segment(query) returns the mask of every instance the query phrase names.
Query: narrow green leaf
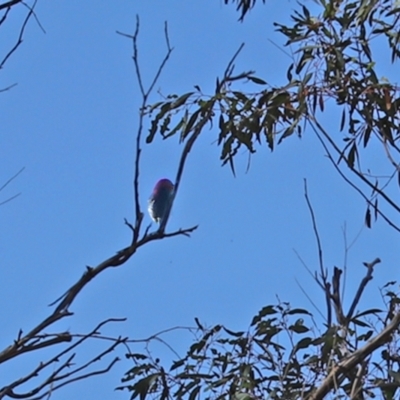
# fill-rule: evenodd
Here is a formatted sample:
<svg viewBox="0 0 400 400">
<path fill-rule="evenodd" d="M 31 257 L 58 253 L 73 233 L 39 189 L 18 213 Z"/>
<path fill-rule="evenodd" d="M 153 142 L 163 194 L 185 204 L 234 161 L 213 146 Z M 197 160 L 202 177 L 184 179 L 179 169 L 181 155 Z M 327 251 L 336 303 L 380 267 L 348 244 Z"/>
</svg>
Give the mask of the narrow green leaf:
<svg viewBox="0 0 400 400">
<path fill-rule="evenodd" d="M 369 125 L 368 125 L 365 130 L 364 135 L 363 142 L 364 148 L 366 147 L 370 138 L 372 130 L 372 127 Z"/>
<path fill-rule="evenodd" d="M 140 353 L 129 353 L 131 354 L 126 354 L 126 358 L 130 358 L 136 360 L 144 360 L 148 358 L 149 357 L 145 355 Z"/>
<path fill-rule="evenodd" d="M 369 207 L 368 207 L 366 212 L 365 219 L 365 223 L 368 228 L 371 228 L 371 213 Z"/>
<path fill-rule="evenodd" d="M 242 337 L 244 335 L 244 331 L 240 331 L 238 332 L 232 331 L 224 327 L 223 329 L 230 335 L 236 337 Z"/>
<path fill-rule="evenodd" d="M 296 126 L 296 121 L 295 121 L 286 129 L 285 130 L 279 139 L 278 144 L 280 144 L 283 140 L 284 139 L 292 135 Z"/>
<path fill-rule="evenodd" d="M 317 105 L 317 94 L 315 91 L 312 95 L 313 101 L 312 105 L 313 113 L 314 114 L 315 114 Z"/>
<path fill-rule="evenodd" d="M 157 119 L 153 119 L 155 120 L 151 121 L 151 127 L 150 127 L 148 136 L 146 138 L 146 143 L 148 143 L 148 144 L 152 142 L 157 131 L 158 125 L 158 121 Z"/>
<path fill-rule="evenodd" d="M 289 328 L 289 330 L 294 332 L 297 333 L 304 333 L 310 331 L 308 330 L 310 329 L 303 325 L 291 325 Z"/>
<path fill-rule="evenodd" d="M 309 72 L 311 73 L 307 73 L 302 81 L 302 82 L 304 86 L 309 82 L 313 75 L 313 73 Z"/>
<path fill-rule="evenodd" d="M 234 162 L 233 157 L 230 153 L 228 160 L 229 160 L 229 162 L 231 169 L 232 172 L 234 177 L 236 177 Z"/>
<path fill-rule="evenodd" d="M 200 386 L 196 386 L 192 391 L 189 396 L 188 400 L 195 400 L 197 396 L 200 391 Z"/>
<path fill-rule="evenodd" d="M 287 75 L 286 73 L 288 81 L 291 82 L 293 77 L 292 73 L 293 67 L 294 69 L 294 64 L 292 63 L 288 69 L 287 71 Z"/>
<path fill-rule="evenodd" d="M 165 139 L 165 133 L 170 130 L 169 125 L 171 121 L 171 116 L 169 113 L 164 119 L 162 123 L 159 128 L 160 128 L 160 133 Z"/>
<path fill-rule="evenodd" d="M 147 395 L 151 385 L 156 381 L 159 375 L 158 373 L 154 373 L 140 380 L 133 385 L 133 392 L 131 398 L 131 399 L 135 399 L 138 396 L 140 396 L 140 400 L 144 400 L 145 399 Z"/>
<path fill-rule="evenodd" d="M 185 364 L 185 359 L 180 359 L 182 360 L 175 361 L 172 365 L 170 369 L 170 371 L 172 371 L 180 367 Z"/>
<path fill-rule="evenodd" d="M 354 163 L 356 158 L 357 152 L 357 150 L 356 143 L 354 142 L 348 153 L 347 158 L 347 162 L 349 167 L 352 168 L 354 167 Z"/>
<path fill-rule="evenodd" d="M 267 83 L 267 82 L 257 77 L 253 76 L 248 76 L 248 79 L 257 84 L 262 85 L 266 85 Z"/>
<path fill-rule="evenodd" d="M 395 2 L 396 7 L 393 8 L 384 16 L 388 17 L 393 15 L 397 15 L 400 14 L 400 10 L 399 3 L 397 2 Z"/>
<path fill-rule="evenodd" d="M 164 103 L 161 101 L 162 102 L 158 102 L 149 106 L 148 107 L 145 111 L 147 112 L 145 113 L 150 113 L 160 106 L 160 105 Z"/>
<path fill-rule="evenodd" d="M 185 122 L 185 117 L 183 117 L 175 127 L 166 134 L 163 135 L 163 138 L 166 139 L 172 136 L 184 126 Z"/>
<path fill-rule="evenodd" d="M 307 337 L 302 339 L 295 345 L 296 351 L 297 351 L 301 349 L 304 349 L 308 347 L 313 343 L 313 339 L 309 337 Z"/>
<path fill-rule="evenodd" d="M 352 317 L 351 322 L 358 326 L 365 327 L 370 327 L 370 325 L 358 319 L 353 318 Z"/>
<path fill-rule="evenodd" d="M 194 92 L 190 92 L 181 96 L 175 101 L 171 104 L 171 109 L 175 109 L 179 107 L 185 103 L 188 99 Z"/>
<path fill-rule="evenodd" d="M 249 100 L 249 99 L 244 93 L 237 91 L 233 91 L 232 93 L 234 94 L 237 99 L 244 103 L 248 102 Z"/>
<path fill-rule="evenodd" d="M 374 330 L 370 330 L 368 331 L 367 332 L 367 333 L 359 335 L 358 337 L 357 335 L 357 340 L 360 341 L 368 341 L 372 336 L 374 332 L 372 331 Z"/>
<path fill-rule="evenodd" d="M 279 93 L 270 100 L 271 104 L 278 105 L 280 105 L 288 102 L 289 100 L 290 102 L 290 94 L 287 92 L 282 92 L 280 93 Z"/>
<path fill-rule="evenodd" d="M 312 316 L 310 315 L 312 315 L 308 310 L 300 308 L 296 308 L 294 309 L 293 309 L 287 312 L 287 315 L 304 314 Z"/>
<path fill-rule="evenodd" d="M 273 306 L 272 305 L 268 305 L 270 306 L 263 307 L 255 317 L 254 315 L 252 322 L 251 321 L 251 326 L 253 326 L 257 323 L 264 317 L 268 315 L 276 314 L 277 312 Z"/>
<path fill-rule="evenodd" d="M 266 128 L 265 127 L 265 132 L 267 140 L 268 145 L 271 151 L 273 151 L 274 147 L 274 135 L 272 131 Z"/>
<path fill-rule="evenodd" d="M 194 112 L 191 116 L 182 133 L 181 141 L 182 140 L 186 138 L 186 137 L 193 127 L 199 115 L 200 115 L 201 110 L 200 108 Z"/>
<path fill-rule="evenodd" d="M 195 317 L 195 321 L 197 326 L 200 330 L 204 330 L 204 328 L 197 317 Z"/>
<path fill-rule="evenodd" d="M 376 308 L 375 309 L 371 309 L 361 312 L 354 316 L 354 318 L 359 318 L 366 315 L 374 314 L 378 314 L 383 312 L 383 310 Z"/>
<path fill-rule="evenodd" d="M 342 114 L 340 125 L 340 131 L 344 131 L 343 130 L 345 123 L 346 117 L 346 113 L 345 109 L 343 109 Z"/>
<path fill-rule="evenodd" d="M 146 138 L 146 143 L 150 143 L 152 142 L 157 131 L 158 125 L 162 119 L 171 108 L 171 104 L 172 103 L 168 102 L 162 105 L 159 112 L 152 121 L 151 123 L 151 127 L 149 131 L 149 135 Z M 165 120 L 164 123 L 165 124 Z M 165 129 L 165 125 L 164 126 Z"/>
<path fill-rule="evenodd" d="M 302 6 L 304 16 L 308 19 L 310 18 L 310 13 L 308 9 L 303 5 Z"/>
<path fill-rule="evenodd" d="M 324 99 L 322 93 L 319 96 L 319 103 L 320 109 L 323 113 L 324 109 Z"/>
</svg>

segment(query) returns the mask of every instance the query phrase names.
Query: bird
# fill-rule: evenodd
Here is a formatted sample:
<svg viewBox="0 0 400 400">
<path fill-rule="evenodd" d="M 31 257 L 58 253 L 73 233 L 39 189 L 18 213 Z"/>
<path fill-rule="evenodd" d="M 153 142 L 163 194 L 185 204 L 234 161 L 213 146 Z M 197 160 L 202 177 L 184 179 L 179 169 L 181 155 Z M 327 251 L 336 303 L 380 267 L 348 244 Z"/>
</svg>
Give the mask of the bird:
<svg viewBox="0 0 400 400">
<path fill-rule="evenodd" d="M 148 203 L 148 211 L 150 216 L 154 222 L 161 224 L 165 216 L 171 205 L 173 197 L 174 191 L 174 184 L 168 179 L 164 178 L 159 180 L 156 184 L 150 197 Z"/>
</svg>

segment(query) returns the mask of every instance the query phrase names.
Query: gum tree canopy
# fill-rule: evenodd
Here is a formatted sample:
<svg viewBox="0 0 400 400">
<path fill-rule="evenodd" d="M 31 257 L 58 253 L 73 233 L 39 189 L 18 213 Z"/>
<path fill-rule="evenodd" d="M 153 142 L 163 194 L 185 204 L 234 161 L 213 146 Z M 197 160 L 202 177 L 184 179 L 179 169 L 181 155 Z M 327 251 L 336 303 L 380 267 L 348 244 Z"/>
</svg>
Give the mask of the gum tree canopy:
<svg viewBox="0 0 400 400">
<path fill-rule="evenodd" d="M 178 95 L 171 95 L 165 100 L 147 107 L 145 111 L 151 120 L 148 143 L 157 135 L 167 138 L 179 135 L 180 141 L 190 148 L 197 138 L 210 127 L 216 132 L 222 165 L 229 165 L 235 174 L 235 159 L 240 149 L 246 149 L 250 156 L 266 144 L 272 152 L 283 140 L 290 140 L 292 136 L 314 135 L 336 172 L 358 192 L 366 205 L 365 223 L 370 228 L 374 219 L 381 218 L 396 231 L 400 231 L 399 218 L 400 150 L 399 145 L 400 101 L 398 84 L 379 74 L 382 67 L 398 64 L 400 53 L 400 5 L 398 1 L 382 0 L 355 1 L 315 0 L 314 4 L 298 3 L 291 15 L 291 24 L 273 23 L 285 39 L 284 51 L 290 56 L 286 72 L 286 83 L 278 86 L 252 71 L 234 71 L 234 62 L 240 51 L 234 57 L 221 78 L 217 79 L 214 93 L 206 94 L 197 86 L 194 91 Z M 311 205 L 308 200 L 320 256 L 320 271 L 313 277 L 322 290 L 326 305 L 325 323 L 316 328 L 310 312 L 282 303 L 263 307 L 244 331 L 234 332 L 220 325 L 205 329 L 196 319 L 199 333 L 184 357 L 164 367 L 150 354 L 131 354 L 135 367 L 128 371 L 124 380 L 133 397 L 146 398 L 152 394 L 156 398 L 256 399 L 395 398 L 400 384 L 398 334 L 400 320 L 396 282 L 388 282 L 382 293 L 387 309 L 383 311 L 376 308 L 356 312 L 360 299 L 379 259 L 365 263 L 366 273 L 346 310 L 342 303 L 342 269 L 335 267 L 330 277 L 323 263 L 321 247 Z M 240 22 L 263 5 L 261 0 L 224 0 L 237 6 Z M 337 125 L 326 124 L 325 117 L 329 113 L 337 114 Z M 366 168 L 363 163 L 368 150 L 375 158 Z M 290 344 L 289 348 L 282 345 L 282 334 Z"/>
<path fill-rule="evenodd" d="M 18 371 L 19 377 L 0 384 L 0 399 L 49 399 L 57 389 L 73 382 L 108 372 L 121 359 L 110 355 L 120 348 L 132 367 L 124 375 L 120 388 L 131 398 L 183 399 L 304 399 L 313 400 L 327 398 L 354 399 L 374 398 L 395 399 L 400 384 L 399 331 L 400 322 L 398 286 L 394 280 L 382 287 L 384 309 L 372 308 L 359 311 L 360 301 L 380 259 L 365 262 L 365 275 L 350 298 L 348 308 L 342 301 L 344 288 L 343 269 L 335 267 L 330 274 L 324 264 L 317 225 L 305 185 L 305 193 L 318 250 L 319 271 L 311 274 L 322 293 L 324 313 L 321 323 L 316 322 L 311 311 L 282 302 L 262 307 L 243 331 L 234 331 L 220 324 L 207 328 L 196 318 L 196 328 L 186 328 L 194 338 L 184 357 L 176 356 L 170 365 L 163 365 L 147 345 L 156 340 L 163 342 L 162 333 L 141 341 L 139 352 L 132 349 L 140 342 L 126 337 L 107 337 L 100 332 L 104 327 L 125 320 L 109 318 L 101 321 L 87 333 L 54 330 L 58 321 L 72 317 L 75 300 L 92 280 L 104 272 L 126 264 L 140 248 L 148 243 L 181 235 L 190 236 L 198 226 L 168 232 L 167 225 L 170 209 L 165 208 L 160 226 L 153 232 L 143 224 L 143 208 L 139 201 L 139 172 L 142 136 L 149 118 L 148 144 L 159 134 L 166 139 L 178 136 L 183 147 L 173 190 L 177 192 L 187 157 L 196 140 L 211 127 L 217 138 L 222 163 L 235 172 L 235 158 L 244 148 L 251 156 L 262 147 L 273 150 L 283 141 L 296 136 L 313 135 L 339 175 L 359 193 L 366 206 L 365 222 L 370 228 L 374 219 L 381 218 L 398 234 L 400 207 L 399 89 L 396 83 L 380 75 L 381 68 L 397 64 L 400 53 L 400 3 L 394 0 L 317 0 L 294 4 L 290 24 L 275 23 L 276 30 L 285 38 L 283 49 L 289 57 L 283 84 L 279 86 L 252 71 L 237 71 L 233 66 L 240 54 L 241 46 L 215 84 L 214 93 L 204 93 L 197 85 L 192 92 L 170 95 L 160 102 L 149 104 L 149 97 L 172 51 L 166 29 L 167 52 L 148 88 L 143 86 L 137 56 L 138 22 L 134 34 L 122 34 L 133 42 L 133 59 L 142 102 L 136 138 L 134 185 L 134 222 L 124 221 L 132 234 L 128 243 L 98 264 L 86 267 L 79 279 L 52 305 L 50 313 L 32 328 L 15 330 L 19 333 L 0 353 L 0 364 L 8 365 L 28 353 L 38 355 L 39 361 L 29 372 Z M 22 43 L 27 24 L 34 19 L 41 26 L 35 10 L 36 1 L 11 0 L 0 3 L 0 29 L 4 28 L 16 7 L 23 11 L 19 33 L 0 58 L 0 70 Z M 224 0 L 225 5 L 237 7 L 240 23 L 267 3 L 263 0 Z M 75 364 L 75 354 L 91 340 L 107 343 L 96 355 Z M 325 122 L 327 114 L 338 116 L 336 126 Z M 368 151 L 375 157 L 366 167 L 363 162 Z M 0 187 L 0 191 L 16 177 L 18 173 Z M 12 86 L 0 88 L 0 92 L 10 90 Z"/>
<path fill-rule="evenodd" d="M 291 16 L 292 24 L 286 25 L 276 22 L 275 27 L 285 38 L 286 42 L 283 50 L 293 57 L 287 68 L 285 85 L 277 86 L 269 82 L 267 77 L 260 77 L 251 72 L 236 73 L 231 63 L 222 79 L 216 81 L 215 93 L 205 95 L 200 89 L 180 95 L 171 95 L 168 100 L 154 104 L 146 110 L 153 116 L 151 129 L 146 141 L 151 142 L 156 134 L 160 134 L 165 138 L 179 134 L 183 142 L 189 139 L 211 124 L 218 127 L 218 143 L 223 164 L 229 164 L 234 173 L 234 161 L 239 149 L 244 148 L 252 155 L 260 144 L 266 143 L 272 151 L 284 140 L 294 135 L 315 135 L 338 173 L 359 193 L 366 203 L 366 224 L 371 227 L 372 217 L 381 217 L 396 230 L 400 231 L 397 215 L 400 211 L 400 203 L 397 195 L 388 195 L 400 185 L 399 154 L 399 113 L 400 101 L 398 85 L 377 72 L 382 66 L 397 63 L 400 53 L 400 39 L 399 4 L 395 1 L 333 1 L 318 0 L 318 13 L 312 14 L 305 4 L 298 6 Z M 262 2 L 255 8 L 256 0 L 231 1 L 236 4 L 242 21 L 250 11 L 256 13 Z M 363 166 L 363 155 L 368 149 L 376 158 L 376 165 Z M 336 126 L 324 124 L 325 113 L 334 113 L 338 115 Z M 237 89 L 238 85 L 247 82 L 248 92 Z"/>
</svg>

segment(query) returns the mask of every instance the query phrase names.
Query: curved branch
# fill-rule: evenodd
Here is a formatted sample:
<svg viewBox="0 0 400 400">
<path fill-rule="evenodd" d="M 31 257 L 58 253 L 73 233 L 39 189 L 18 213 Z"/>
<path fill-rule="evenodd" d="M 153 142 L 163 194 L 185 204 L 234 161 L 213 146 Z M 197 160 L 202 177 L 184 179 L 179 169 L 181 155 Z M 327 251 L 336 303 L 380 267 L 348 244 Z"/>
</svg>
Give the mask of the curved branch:
<svg viewBox="0 0 400 400">
<path fill-rule="evenodd" d="M 58 303 L 51 315 L 46 318 L 26 334 L 20 333 L 14 343 L 5 349 L 0 354 L 0 364 L 24 353 L 36 350 L 56 344 L 65 341 L 70 341 L 71 337 L 69 333 L 61 333 L 49 339 L 48 335 L 42 333 L 47 328 L 63 318 L 73 314 L 69 308 L 83 288 L 94 278 L 107 269 L 113 267 L 117 267 L 126 263 L 136 252 L 140 247 L 152 241 L 180 235 L 189 236 L 198 226 L 166 233 L 160 230 L 154 233 L 149 234 L 147 228 L 140 239 L 140 230 L 142 219 L 142 214 L 140 210 L 138 188 L 140 146 L 140 139 L 143 126 L 143 112 L 141 116 L 137 136 L 137 143 L 135 167 L 135 183 L 136 225 L 134 227 L 126 221 L 125 223 L 132 229 L 133 235 L 130 245 L 122 249 L 112 256 L 105 260 L 95 267 L 87 266 L 85 271 L 79 280 L 74 284 L 58 299 L 49 306 L 52 306 Z M 168 36 L 166 27 L 166 33 L 168 49 L 167 54 L 160 66 L 150 87 L 144 94 L 143 99 L 143 106 L 147 105 L 147 100 L 150 93 L 159 77 L 164 66 L 172 50 L 169 44 Z M 137 25 L 135 36 L 132 37 L 134 41 L 134 49 L 137 49 L 137 38 L 139 26 L 139 20 L 137 20 Z M 141 82 L 140 72 L 136 57 L 135 61 L 138 69 L 138 80 Z M 49 364 L 45 363 L 38 367 L 40 370 Z M 50 359 L 50 363 L 55 362 L 55 359 Z M 74 347 L 68 347 L 69 351 Z"/>
<path fill-rule="evenodd" d="M 35 0 L 32 6 L 27 8 L 29 9 L 29 10 L 23 22 L 16 42 L 13 47 L 9 50 L 0 63 L 0 69 L 2 69 L 4 65 L 11 56 L 18 48 L 22 43 L 25 30 L 28 23 L 31 17 L 34 16 L 34 9 L 36 5 L 37 1 L 38 0 Z M 0 10 L 11 7 L 12 6 L 19 3 L 24 4 L 23 1 L 10 1 L 7 3 L 3 3 L 5 4 L 0 5 Z M 8 13 L 8 9 L 6 12 Z"/>
<path fill-rule="evenodd" d="M 70 353 L 88 339 L 101 339 L 99 330 L 105 325 L 111 322 L 122 322 L 126 320 L 125 318 L 110 318 L 98 324 L 93 330 L 86 334 L 80 335 L 74 335 L 67 332 L 59 335 L 42 335 L 45 337 L 56 336 L 46 342 L 55 341 L 51 344 L 57 344 L 56 338 L 61 335 L 67 337 L 71 341 L 73 337 L 78 338 L 78 340 L 46 361 L 42 362 L 28 374 L 20 378 L 0 389 L 0 399 L 7 397 L 18 399 L 24 399 L 39 395 L 36 399 L 41 399 L 53 391 L 71 382 L 101 373 L 107 372 L 120 358 L 115 358 L 105 370 L 92 371 L 83 375 L 77 376 L 76 375 L 102 359 L 106 355 L 114 351 L 116 347 L 126 342 L 128 338 L 108 338 L 114 342 L 105 350 L 80 366 L 71 370 L 72 362 L 76 353 Z M 15 389 L 35 378 L 52 364 L 60 363 L 60 359 L 70 354 L 43 382 L 32 389 L 28 392 L 20 393 L 16 393 Z M 36 350 L 45 347 L 40 345 L 35 348 L 31 348 L 26 351 Z M 60 374 L 68 368 L 68 373 Z M 57 385 L 54 383 L 63 381 Z M 40 394 L 45 388 L 46 390 Z"/>
<path fill-rule="evenodd" d="M 333 388 L 345 379 L 347 372 L 354 368 L 390 339 L 392 334 L 400 325 L 400 313 L 397 313 L 389 325 L 371 340 L 367 342 L 367 344 L 354 352 L 344 360 L 334 367 L 323 382 L 314 393 L 308 396 L 307 400 L 322 400 L 329 392 Z"/>
</svg>

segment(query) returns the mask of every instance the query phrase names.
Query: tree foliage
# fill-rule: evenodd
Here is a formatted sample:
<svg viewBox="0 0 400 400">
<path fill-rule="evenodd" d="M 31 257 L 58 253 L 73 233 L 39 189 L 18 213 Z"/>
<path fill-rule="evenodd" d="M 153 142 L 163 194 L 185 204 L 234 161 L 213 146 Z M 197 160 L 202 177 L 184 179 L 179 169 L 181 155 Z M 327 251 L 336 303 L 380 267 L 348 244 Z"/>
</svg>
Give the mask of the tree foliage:
<svg viewBox="0 0 400 400">
<path fill-rule="evenodd" d="M 397 197 L 388 195 L 387 187 L 400 184 L 399 154 L 400 94 L 398 85 L 379 75 L 379 70 L 385 62 L 396 63 L 400 54 L 400 33 L 399 5 L 394 1 L 324 1 L 318 2 L 320 12 L 314 16 L 303 3 L 291 15 L 292 25 L 275 23 L 276 30 L 283 35 L 292 56 L 286 71 L 287 83 L 277 86 L 255 75 L 253 71 L 235 73 L 231 64 L 222 80 L 217 80 L 214 94 L 203 94 L 200 89 L 179 96 L 175 95 L 148 108 L 148 113 L 153 116 L 147 141 L 151 142 L 157 132 L 166 138 L 176 135 L 183 141 L 197 127 L 196 123 L 203 122 L 205 109 L 211 111 L 207 122 L 218 129 L 217 142 L 221 149 L 222 164 L 229 164 L 234 173 L 234 158 L 243 147 L 252 155 L 260 144 L 266 143 L 271 150 L 294 134 L 298 136 L 314 133 L 321 143 L 334 167 L 360 194 L 367 204 L 365 223 L 371 227 L 372 217 L 380 216 L 396 230 L 400 232 L 400 226 L 394 222 L 394 215 L 400 213 L 400 204 Z M 380 155 L 384 157 L 386 167 L 384 176 L 363 163 L 363 153 L 369 148 L 376 149 L 378 143 L 381 149 Z M 340 116 L 337 126 L 324 126 L 324 113 L 332 110 L 335 103 L 334 113 Z M 236 89 L 236 83 L 250 82 L 260 88 L 247 92 Z M 243 17 L 256 2 L 238 1 Z"/>
<path fill-rule="evenodd" d="M 206 94 L 196 85 L 195 90 L 180 95 L 174 94 L 144 109 L 151 121 L 147 142 L 151 143 L 157 134 L 166 139 L 178 136 L 180 144 L 196 138 L 208 127 L 217 132 L 217 143 L 221 150 L 220 157 L 223 165 L 228 164 L 235 174 L 235 162 L 239 149 L 245 148 L 251 156 L 265 143 L 271 151 L 284 140 L 296 135 L 314 134 L 335 169 L 361 196 L 366 204 L 365 224 L 371 228 L 373 219 L 380 217 L 398 232 L 400 227 L 396 221 L 400 212 L 398 189 L 400 182 L 399 145 L 400 101 L 398 84 L 378 74 L 383 64 L 397 63 L 400 53 L 400 8 L 398 2 L 387 0 L 361 1 L 315 1 L 319 8 L 318 13 L 312 13 L 306 3 L 300 3 L 291 16 L 291 24 L 274 23 L 276 29 L 285 39 L 284 47 L 291 49 L 285 84 L 277 86 L 252 71 L 236 72 L 233 65 L 241 49 L 235 54 L 221 78 L 216 80 L 214 93 Z M 134 366 L 127 372 L 119 389 L 131 391 L 131 398 L 243 399 L 320 399 L 324 398 L 349 399 L 379 398 L 394 399 L 400 383 L 399 334 L 400 317 L 397 282 L 390 282 L 381 290 L 385 307 L 355 311 L 380 259 L 364 263 L 366 272 L 347 310 L 342 303 L 342 276 L 344 268 L 335 267 L 330 275 L 324 264 L 321 244 L 314 214 L 305 188 L 306 197 L 318 246 L 319 270 L 313 276 L 322 293 L 326 308 L 319 321 L 307 310 L 297 309 L 286 303 L 264 306 L 245 331 L 235 332 L 222 325 L 204 328 L 197 319 L 198 335 L 184 357 L 179 357 L 169 366 L 164 365 L 150 353 L 128 354 Z M 364 155 L 368 149 L 385 161 L 385 176 L 379 175 L 370 165 L 364 166 Z M 241 21 L 257 2 L 235 0 Z M 326 126 L 323 115 L 334 112 L 339 116 L 337 126 Z M 247 83 L 248 91 L 238 90 L 238 84 Z"/>
<path fill-rule="evenodd" d="M 345 322 L 339 322 L 342 306 L 335 298 L 336 292 L 331 293 L 328 306 L 337 310 L 337 323 L 319 325 L 308 310 L 293 308 L 287 303 L 264 306 L 253 318 L 246 330 L 235 332 L 221 325 L 205 328 L 197 321 L 198 327 L 197 336 L 183 358 L 176 359 L 167 369 L 151 353 L 127 354 L 134 365 L 123 378 L 124 385 L 118 389 L 127 389 L 132 392 L 131 398 L 183 399 L 323 399 L 330 391 L 335 392 L 335 398 L 393 398 L 400 384 L 398 369 L 399 336 L 397 328 L 400 321 L 399 315 L 393 320 L 393 304 L 399 303 L 399 296 L 393 292 L 394 286 L 391 282 L 384 289 L 386 310 L 370 309 L 354 314 L 347 313 Z M 340 274 L 337 268 L 333 278 L 333 285 Z M 381 351 L 371 358 L 371 354 L 379 347 Z"/>
<path fill-rule="evenodd" d="M 0 398 L 38 399 L 49 398 L 55 390 L 73 382 L 109 371 L 120 358 L 115 356 L 102 368 L 94 366 L 117 348 L 127 349 L 126 356 L 131 365 L 118 389 L 128 391 L 131 398 L 186 399 L 272 399 L 373 398 L 395 399 L 400 384 L 399 331 L 400 322 L 398 285 L 393 280 L 382 289 L 383 307 L 357 311 L 362 297 L 380 259 L 364 263 L 366 273 L 355 292 L 349 307 L 343 305 L 343 268 L 334 267 L 331 274 L 325 266 L 315 216 L 305 188 L 306 198 L 318 247 L 319 269 L 313 276 L 324 300 L 325 312 L 316 318 L 309 310 L 296 308 L 285 302 L 265 306 L 254 316 L 246 329 L 238 332 L 221 325 L 205 327 L 195 318 L 197 329 L 187 328 L 195 339 L 183 357 L 176 354 L 172 365 L 164 365 L 147 347 L 154 340 L 162 340 L 162 332 L 144 340 L 145 350 L 134 352 L 131 339 L 124 337 L 108 337 L 99 331 L 107 325 L 124 319 L 109 319 L 102 321 L 90 332 L 48 331 L 60 320 L 72 316 L 74 301 L 90 282 L 105 270 L 124 265 L 140 247 L 154 241 L 195 232 L 195 227 L 166 232 L 167 218 L 155 232 L 143 226 L 143 213 L 139 198 L 140 156 L 146 116 L 150 119 L 146 142 L 151 143 L 157 134 L 166 139 L 176 137 L 183 146 L 175 181 L 176 194 L 187 158 L 198 137 L 209 127 L 217 130 L 217 143 L 221 150 L 221 161 L 235 173 L 235 161 L 239 150 L 245 148 L 251 156 L 263 145 L 272 151 L 284 140 L 296 135 L 315 134 L 336 171 L 361 195 L 366 203 L 366 224 L 371 228 L 373 218 L 381 217 L 395 230 L 400 231 L 396 218 L 400 210 L 397 193 L 400 182 L 398 134 L 400 101 L 398 84 L 378 75 L 383 56 L 388 63 L 396 63 L 400 55 L 400 7 L 397 1 L 383 0 L 355 1 L 317 0 L 319 12 L 314 14 L 306 4 L 300 4 L 292 14 L 290 26 L 275 22 L 276 29 L 285 39 L 285 47 L 291 49 L 285 84 L 278 86 L 253 71 L 235 72 L 235 60 L 240 56 L 241 46 L 215 84 L 214 93 L 204 94 L 199 86 L 182 95 L 172 94 L 157 104 L 149 104 L 149 97 L 171 53 L 167 27 L 165 27 L 166 55 L 148 88 L 143 86 L 138 59 L 139 19 L 134 34 L 121 34 L 132 41 L 134 65 L 142 100 L 136 140 L 134 183 L 135 221 L 124 221 L 132 236 L 128 244 L 96 266 L 88 266 L 78 280 L 53 304 L 51 313 L 31 329 L 21 330 L 13 342 L 0 352 L 0 365 L 21 357 L 27 353 L 40 354 L 37 366 L 14 381 L 4 382 L 0 388 Z M 29 5 L 19 0 L 0 3 L 0 28 L 5 24 L 14 7 L 25 7 L 26 14 L 16 39 L 0 60 L 1 69 L 21 44 L 27 23 L 33 18 L 39 23 L 34 10 L 36 1 Z M 388 172 L 384 177 L 363 167 L 363 155 L 371 146 L 383 156 Z M 77 349 L 91 340 L 108 342 L 102 351 L 78 365 L 73 366 Z M 256 0 L 224 0 L 225 4 L 235 3 L 241 22 L 256 5 Z M 326 126 L 323 115 L 334 110 L 340 117 L 336 127 Z M 237 90 L 238 83 L 248 83 L 248 91 Z M 42 356 L 42 349 L 53 349 L 52 356 Z M 389 185 L 394 186 L 396 195 L 390 194 Z M 1 186 L 1 191 L 14 177 Z M 54 346 L 64 344 L 63 350 Z"/>
</svg>

